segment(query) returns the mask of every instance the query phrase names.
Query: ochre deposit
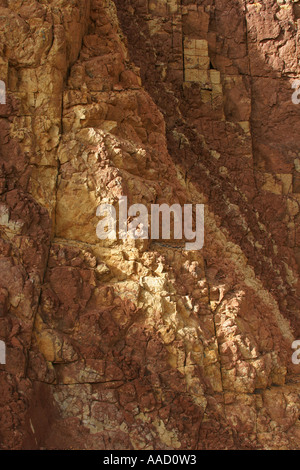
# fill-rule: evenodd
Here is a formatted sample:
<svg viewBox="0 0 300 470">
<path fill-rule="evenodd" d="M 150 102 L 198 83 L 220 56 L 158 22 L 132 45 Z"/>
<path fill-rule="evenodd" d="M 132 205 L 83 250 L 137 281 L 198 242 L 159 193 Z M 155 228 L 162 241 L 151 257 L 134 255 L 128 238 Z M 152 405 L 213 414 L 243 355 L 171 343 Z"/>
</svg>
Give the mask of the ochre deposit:
<svg viewBox="0 0 300 470">
<path fill-rule="evenodd" d="M 16 449 L 187 450 L 220 449 L 300 449 L 300 366 L 292 362 L 292 343 L 300 337 L 300 139 L 299 135 L 300 107 L 292 102 L 293 82 L 300 77 L 300 1 L 279 0 L 0 0 L 0 79 L 6 84 L 6 104 L 0 104 L 0 337 L 6 344 L 7 362 L 0 366 L 0 449 Z M 186 251 L 183 246 L 154 240 L 98 240 L 96 208 L 103 202 L 117 205 L 119 197 L 126 195 L 130 204 L 205 204 L 205 243 L 202 250 Z"/>
</svg>

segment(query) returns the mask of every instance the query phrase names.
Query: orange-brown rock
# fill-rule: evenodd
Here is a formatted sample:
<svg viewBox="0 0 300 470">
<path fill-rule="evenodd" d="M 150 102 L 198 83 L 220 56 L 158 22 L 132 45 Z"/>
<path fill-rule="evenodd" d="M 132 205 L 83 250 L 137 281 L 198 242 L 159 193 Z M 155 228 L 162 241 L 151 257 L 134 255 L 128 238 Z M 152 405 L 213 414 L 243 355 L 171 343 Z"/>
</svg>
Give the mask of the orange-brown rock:
<svg viewBox="0 0 300 470">
<path fill-rule="evenodd" d="M 7 346 L 7 363 L 0 366 L 0 449 L 300 449 L 299 365 L 292 364 L 292 342 L 300 337 L 299 293 L 300 239 L 300 175 L 299 130 L 300 106 L 292 103 L 292 84 L 299 75 L 299 36 L 300 16 L 297 2 L 269 0 L 254 2 L 246 0 L 79 0 L 71 1 L 0 0 L 0 78 L 7 86 L 6 104 L 0 104 L 0 338 Z M 205 204 L 205 246 L 200 251 L 185 251 L 184 247 L 150 240 L 98 240 L 96 209 L 102 201 L 116 204 L 123 194 L 131 204 Z"/>
</svg>

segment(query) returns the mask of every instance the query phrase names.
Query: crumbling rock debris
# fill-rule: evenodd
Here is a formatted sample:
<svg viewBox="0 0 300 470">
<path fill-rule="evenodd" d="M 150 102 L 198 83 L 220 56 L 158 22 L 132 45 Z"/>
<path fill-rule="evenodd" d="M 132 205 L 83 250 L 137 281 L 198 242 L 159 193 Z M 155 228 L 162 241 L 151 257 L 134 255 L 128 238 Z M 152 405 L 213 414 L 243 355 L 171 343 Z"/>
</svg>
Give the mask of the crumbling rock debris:
<svg viewBox="0 0 300 470">
<path fill-rule="evenodd" d="M 6 104 L 0 104 L 0 338 L 7 346 L 7 363 L 0 366 L 0 449 L 300 449 L 299 367 L 291 362 L 293 340 L 300 338 L 299 293 L 300 239 L 300 175 L 299 130 L 300 107 L 291 103 L 292 83 L 299 75 L 300 8 L 297 2 L 269 0 L 253 2 L 249 0 L 50 0 L 0 0 L 0 79 L 6 83 Z M 102 200 L 116 203 L 125 194 L 131 203 L 205 204 L 205 245 L 202 251 L 189 251 L 151 240 L 98 240 L 96 209 Z"/>
</svg>

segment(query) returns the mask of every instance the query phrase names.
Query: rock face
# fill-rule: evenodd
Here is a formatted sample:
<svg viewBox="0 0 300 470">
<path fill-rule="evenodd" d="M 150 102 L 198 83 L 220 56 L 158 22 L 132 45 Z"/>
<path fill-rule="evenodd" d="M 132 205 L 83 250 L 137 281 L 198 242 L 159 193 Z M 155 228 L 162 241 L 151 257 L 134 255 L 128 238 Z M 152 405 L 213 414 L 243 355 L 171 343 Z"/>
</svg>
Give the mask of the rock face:
<svg viewBox="0 0 300 470">
<path fill-rule="evenodd" d="M 299 267 L 300 263 L 300 173 L 299 132 L 300 106 L 292 103 L 293 83 L 299 77 L 300 7 L 296 1 L 204 0 L 39 0 L 0 0 L 0 78 L 6 84 L 6 104 L 0 104 L 0 233 L 0 339 L 6 343 L 7 363 L 0 366 L 0 449 L 300 449 L 299 365 L 293 364 L 291 344 L 300 337 Z M 201 251 L 186 251 L 181 246 L 148 240 L 99 240 L 96 235 L 98 205 L 105 201 L 115 205 L 123 194 L 131 204 L 205 204 L 205 245 Z"/>
</svg>

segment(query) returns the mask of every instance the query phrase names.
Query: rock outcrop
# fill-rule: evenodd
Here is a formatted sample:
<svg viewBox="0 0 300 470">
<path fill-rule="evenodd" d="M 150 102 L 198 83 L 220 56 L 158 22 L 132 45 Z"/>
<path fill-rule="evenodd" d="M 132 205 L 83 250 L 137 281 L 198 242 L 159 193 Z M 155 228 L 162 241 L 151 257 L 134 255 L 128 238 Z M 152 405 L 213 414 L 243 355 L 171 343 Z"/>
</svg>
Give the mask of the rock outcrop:
<svg viewBox="0 0 300 470">
<path fill-rule="evenodd" d="M 291 344 L 300 337 L 300 224 L 300 175 L 299 130 L 300 106 L 292 103 L 293 83 L 299 76 L 300 9 L 297 1 L 271 0 L 114 0 L 0 0 L 0 78 L 6 85 L 6 104 L 0 104 L 0 157 L 1 167 L 0 236 L 0 339 L 6 343 L 7 363 L 0 366 L 0 448 L 10 449 L 300 449 L 299 365 L 293 364 Z M 96 208 L 104 201 L 115 205 L 123 194 L 131 204 L 205 204 L 205 246 L 200 251 L 186 251 L 184 245 L 153 240 L 98 240 Z"/>
</svg>

